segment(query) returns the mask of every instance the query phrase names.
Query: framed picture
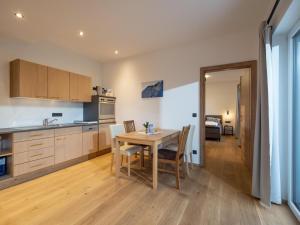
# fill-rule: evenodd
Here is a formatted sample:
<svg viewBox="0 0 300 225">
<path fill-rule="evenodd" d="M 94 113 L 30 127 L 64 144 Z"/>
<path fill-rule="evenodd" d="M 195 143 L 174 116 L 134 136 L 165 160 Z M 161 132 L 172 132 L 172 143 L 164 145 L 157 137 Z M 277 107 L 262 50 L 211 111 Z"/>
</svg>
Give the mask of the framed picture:
<svg viewBox="0 0 300 225">
<path fill-rule="evenodd" d="M 148 98 L 163 97 L 163 80 L 158 81 L 146 82 L 142 83 L 142 98 Z"/>
</svg>

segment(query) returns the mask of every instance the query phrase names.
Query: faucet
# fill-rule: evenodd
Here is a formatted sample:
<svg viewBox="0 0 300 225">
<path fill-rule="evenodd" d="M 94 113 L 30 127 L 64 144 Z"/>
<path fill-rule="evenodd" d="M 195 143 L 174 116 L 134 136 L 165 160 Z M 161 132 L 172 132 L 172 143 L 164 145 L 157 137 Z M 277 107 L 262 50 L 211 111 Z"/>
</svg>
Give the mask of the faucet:
<svg viewBox="0 0 300 225">
<path fill-rule="evenodd" d="M 58 121 L 58 119 L 54 119 L 49 121 L 49 118 L 47 118 L 43 120 L 43 126 L 48 127 L 46 126 L 50 126 L 48 125 L 54 122 L 54 121 Z"/>
</svg>

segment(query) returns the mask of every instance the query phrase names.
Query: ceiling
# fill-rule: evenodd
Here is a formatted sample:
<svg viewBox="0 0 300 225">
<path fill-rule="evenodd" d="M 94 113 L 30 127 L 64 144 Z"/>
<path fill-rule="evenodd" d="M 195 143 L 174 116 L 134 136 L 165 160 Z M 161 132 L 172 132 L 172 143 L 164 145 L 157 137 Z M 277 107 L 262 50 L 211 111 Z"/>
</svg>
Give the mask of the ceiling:
<svg viewBox="0 0 300 225">
<path fill-rule="evenodd" d="M 209 76 L 206 80 L 207 83 L 228 82 L 240 83 L 240 77 L 247 74 L 250 74 L 250 69 L 235 69 L 233 70 L 228 70 L 215 72 L 206 74 L 206 75 L 210 75 Z"/>
<path fill-rule="evenodd" d="M 264 18 L 272 0 L 117 0 L 17 0 L 0 0 L 0 36 L 11 38 L 16 38 L 29 43 L 40 42 L 46 42 L 60 47 L 66 48 L 94 59 L 103 62 L 153 51 L 198 40 L 257 27 L 260 22 Z M 13 14 L 20 10 L 24 15 L 24 19 L 18 21 Z M 81 38 L 78 34 L 81 29 L 85 32 L 85 36 Z M 116 49 L 121 53 L 118 55 L 113 54 Z"/>
</svg>

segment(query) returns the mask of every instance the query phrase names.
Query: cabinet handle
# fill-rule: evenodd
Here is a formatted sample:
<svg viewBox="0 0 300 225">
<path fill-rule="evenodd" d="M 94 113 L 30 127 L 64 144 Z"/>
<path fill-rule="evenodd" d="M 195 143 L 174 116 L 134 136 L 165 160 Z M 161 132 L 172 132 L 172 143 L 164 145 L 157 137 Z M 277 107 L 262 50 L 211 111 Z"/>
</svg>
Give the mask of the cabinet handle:
<svg viewBox="0 0 300 225">
<path fill-rule="evenodd" d="M 29 147 L 41 146 L 44 144 L 40 143 L 38 144 L 34 144 Z"/>
<path fill-rule="evenodd" d="M 34 135 L 30 135 L 30 137 L 34 137 L 41 136 L 44 134 L 32 134 Z"/>
<path fill-rule="evenodd" d="M 44 164 L 36 164 L 38 165 L 34 165 L 29 168 L 32 168 L 39 167 L 43 165 Z"/>
<path fill-rule="evenodd" d="M 32 155 L 31 157 L 34 157 L 43 155 L 43 153 L 39 153 L 39 154 Z"/>
</svg>

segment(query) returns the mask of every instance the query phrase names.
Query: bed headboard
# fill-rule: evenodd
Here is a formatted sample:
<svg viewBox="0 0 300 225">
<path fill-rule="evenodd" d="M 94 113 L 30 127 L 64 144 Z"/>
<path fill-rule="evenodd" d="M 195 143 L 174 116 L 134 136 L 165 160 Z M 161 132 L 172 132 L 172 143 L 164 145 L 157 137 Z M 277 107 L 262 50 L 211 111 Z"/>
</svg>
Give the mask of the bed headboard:
<svg viewBox="0 0 300 225">
<path fill-rule="evenodd" d="M 223 124 L 223 116 L 221 115 L 205 115 L 205 121 L 207 117 L 212 117 L 220 119 L 221 124 Z"/>
</svg>

